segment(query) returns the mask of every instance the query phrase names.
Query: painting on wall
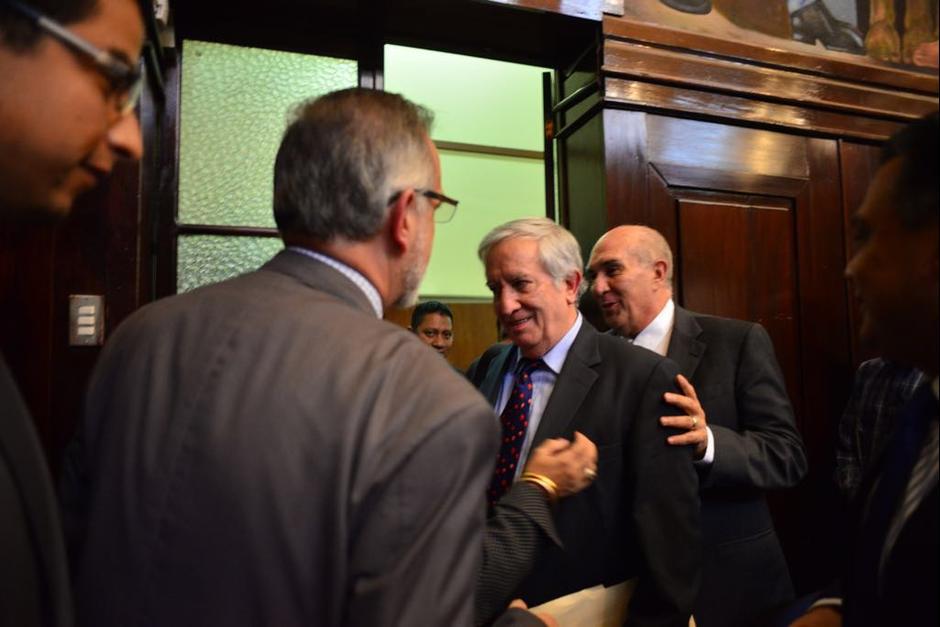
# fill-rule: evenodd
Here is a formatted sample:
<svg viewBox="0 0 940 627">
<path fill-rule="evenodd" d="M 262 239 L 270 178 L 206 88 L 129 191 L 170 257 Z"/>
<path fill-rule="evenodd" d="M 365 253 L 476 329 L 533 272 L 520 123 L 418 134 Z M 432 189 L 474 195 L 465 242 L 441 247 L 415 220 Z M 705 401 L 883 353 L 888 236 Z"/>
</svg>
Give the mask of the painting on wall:
<svg viewBox="0 0 940 627">
<path fill-rule="evenodd" d="M 749 42 L 773 44 L 762 40 L 769 38 L 783 38 L 832 52 L 863 56 L 885 62 L 925 68 L 938 68 L 938 0 L 628 0 L 624 6 L 625 17 L 731 38 L 741 38 L 743 33 Z"/>
</svg>

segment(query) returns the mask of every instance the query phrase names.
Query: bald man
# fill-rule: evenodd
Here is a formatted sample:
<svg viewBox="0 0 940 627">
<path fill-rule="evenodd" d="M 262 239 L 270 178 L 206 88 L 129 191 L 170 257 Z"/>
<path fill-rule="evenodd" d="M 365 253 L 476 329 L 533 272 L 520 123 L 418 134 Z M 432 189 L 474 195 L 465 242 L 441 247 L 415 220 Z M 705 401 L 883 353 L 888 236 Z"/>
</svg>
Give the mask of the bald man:
<svg viewBox="0 0 940 627">
<path fill-rule="evenodd" d="M 750 624 L 769 611 L 792 598 L 793 592 L 787 567 L 764 496 L 766 490 L 793 487 L 806 473 L 806 457 L 770 338 L 760 324 L 693 313 L 673 304 L 672 252 L 662 235 L 647 226 L 627 225 L 610 230 L 593 247 L 587 275 L 603 316 L 614 334 L 675 361 L 681 370 L 677 382 L 683 394 L 666 393 L 665 400 L 677 409 L 677 415 L 660 417 L 661 425 L 686 430 L 669 438 L 670 445 L 694 447 L 701 488 L 704 555 L 701 591 L 693 609 L 699 627 L 730 627 Z"/>
</svg>

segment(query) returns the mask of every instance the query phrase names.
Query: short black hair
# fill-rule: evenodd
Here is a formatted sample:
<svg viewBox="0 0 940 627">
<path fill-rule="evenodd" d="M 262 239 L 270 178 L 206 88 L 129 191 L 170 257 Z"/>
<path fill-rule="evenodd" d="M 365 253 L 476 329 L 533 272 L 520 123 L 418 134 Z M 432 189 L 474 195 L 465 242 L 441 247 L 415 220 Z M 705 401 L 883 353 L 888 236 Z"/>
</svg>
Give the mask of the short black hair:
<svg viewBox="0 0 940 627">
<path fill-rule="evenodd" d="M 42 34 L 41 30 L 20 12 L 10 7 L 5 0 L 0 0 L 0 46 L 8 48 L 18 52 L 26 51 L 34 47 Z M 60 23 L 66 25 L 81 21 L 92 15 L 98 7 L 99 0 L 19 0 L 19 2 Z"/>
<path fill-rule="evenodd" d="M 435 313 L 448 317 L 453 324 L 453 314 L 450 308 L 445 304 L 438 301 L 432 300 L 418 304 L 413 310 L 411 318 L 411 329 L 415 331 L 426 316 L 430 314 Z"/>
<path fill-rule="evenodd" d="M 894 192 L 899 217 L 903 226 L 910 230 L 918 230 L 926 226 L 937 223 L 940 209 L 940 194 L 938 190 L 938 130 L 938 113 L 934 112 L 905 127 L 892 136 L 882 148 L 881 157 L 882 164 L 897 158 L 901 158 L 901 168 Z"/>
</svg>

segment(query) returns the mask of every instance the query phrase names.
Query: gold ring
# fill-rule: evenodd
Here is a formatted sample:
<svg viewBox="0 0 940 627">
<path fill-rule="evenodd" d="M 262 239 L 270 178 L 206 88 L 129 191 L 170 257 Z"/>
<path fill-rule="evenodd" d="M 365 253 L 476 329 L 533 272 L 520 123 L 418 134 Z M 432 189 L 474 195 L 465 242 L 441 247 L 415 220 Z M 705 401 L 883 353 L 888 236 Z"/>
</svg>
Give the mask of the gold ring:
<svg viewBox="0 0 940 627">
<path fill-rule="evenodd" d="M 692 423 L 691 429 L 693 429 L 693 430 L 697 427 L 698 421 L 697 417 L 695 416 L 690 416 Z"/>
<path fill-rule="evenodd" d="M 588 480 L 593 481 L 597 476 L 597 471 L 590 467 L 585 467 L 583 471 L 585 476 Z"/>
</svg>

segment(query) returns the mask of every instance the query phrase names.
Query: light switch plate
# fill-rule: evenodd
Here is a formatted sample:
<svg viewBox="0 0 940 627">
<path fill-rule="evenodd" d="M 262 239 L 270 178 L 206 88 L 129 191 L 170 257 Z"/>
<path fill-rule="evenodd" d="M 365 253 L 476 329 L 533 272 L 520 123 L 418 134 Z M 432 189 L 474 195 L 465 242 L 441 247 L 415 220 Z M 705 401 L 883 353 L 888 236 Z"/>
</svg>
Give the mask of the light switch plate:
<svg viewBox="0 0 940 627">
<path fill-rule="evenodd" d="M 99 346 L 103 344 L 104 336 L 104 308 L 102 295 L 69 295 L 69 346 Z"/>
</svg>

